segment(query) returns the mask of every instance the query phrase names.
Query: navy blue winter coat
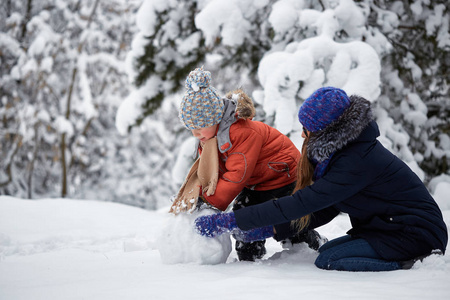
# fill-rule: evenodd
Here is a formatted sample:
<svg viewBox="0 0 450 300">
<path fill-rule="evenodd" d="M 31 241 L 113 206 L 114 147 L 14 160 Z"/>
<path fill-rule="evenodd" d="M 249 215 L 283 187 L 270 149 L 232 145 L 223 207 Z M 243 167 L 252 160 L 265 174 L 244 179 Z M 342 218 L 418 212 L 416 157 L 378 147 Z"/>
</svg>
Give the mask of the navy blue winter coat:
<svg viewBox="0 0 450 300">
<path fill-rule="evenodd" d="M 407 260 L 429 253 L 436 248 L 445 252 L 448 238 L 447 230 L 440 209 L 421 181 L 407 165 L 385 148 L 376 139 L 379 135 L 378 125 L 369 119 L 364 125 L 356 139 L 347 142 L 341 149 L 337 148 L 328 165 L 324 175 L 310 186 L 298 191 L 294 195 L 281 198 L 235 211 L 235 215 L 238 226 L 242 231 L 274 224 L 277 232 L 276 238 L 281 240 L 293 234 L 290 221 L 312 213 L 312 219 L 308 229 L 316 228 L 329 222 L 341 212 L 348 214 L 352 227 L 347 234 L 367 240 L 371 245 L 384 259 L 396 261 Z"/>
</svg>

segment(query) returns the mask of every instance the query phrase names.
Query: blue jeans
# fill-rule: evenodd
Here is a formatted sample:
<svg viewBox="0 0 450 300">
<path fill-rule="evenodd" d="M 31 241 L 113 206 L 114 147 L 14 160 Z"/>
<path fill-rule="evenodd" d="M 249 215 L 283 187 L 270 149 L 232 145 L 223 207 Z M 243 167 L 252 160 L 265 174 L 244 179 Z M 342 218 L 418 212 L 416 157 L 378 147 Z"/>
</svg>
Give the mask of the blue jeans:
<svg viewBox="0 0 450 300">
<path fill-rule="evenodd" d="M 329 270 L 356 271 L 388 271 L 401 269 L 399 262 L 384 260 L 373 248 L 367 241 L 361 238 L 353 238 L 349 235 L 337 238 L 326 243 L 318 250 L 320 254 L 315 261 L 315 265 L 319 268 Z"/>
</svg>

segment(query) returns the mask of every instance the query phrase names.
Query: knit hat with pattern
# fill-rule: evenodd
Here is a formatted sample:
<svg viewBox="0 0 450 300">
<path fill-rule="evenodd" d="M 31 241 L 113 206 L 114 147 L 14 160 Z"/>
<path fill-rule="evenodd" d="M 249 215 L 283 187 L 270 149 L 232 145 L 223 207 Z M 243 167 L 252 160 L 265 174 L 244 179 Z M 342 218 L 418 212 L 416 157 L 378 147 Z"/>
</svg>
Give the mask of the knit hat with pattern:
<svg viewBox="0 0 450 300">
<path fill-rule="evenodd" d="M 317 90 L 310 96 L 306 99 L 300 108 L 298 115 L 300 123 L 310 132 L 314 132 L 322 130 L 340 117 L 346 109 L 350 106 L 351 102 L 345 91 L 338 88 L 330 87 L 324 87 Z"/>
<path fill-rule="evenodd" d="M 185 82 L 185 86 L 187 90 L 184 95 L 180 106 L 179 116 L 181 121 L 186 128 L 190 130 L 203 128 L 212 126 L 221 122 L 223 114 L 224 106 L 223 100 L 219 96 L 215 88 L 210 85 L 211 81 L 211 73 L 207 71 L 203 71 L 203 67 L 191 71 Z"/>
</svg>

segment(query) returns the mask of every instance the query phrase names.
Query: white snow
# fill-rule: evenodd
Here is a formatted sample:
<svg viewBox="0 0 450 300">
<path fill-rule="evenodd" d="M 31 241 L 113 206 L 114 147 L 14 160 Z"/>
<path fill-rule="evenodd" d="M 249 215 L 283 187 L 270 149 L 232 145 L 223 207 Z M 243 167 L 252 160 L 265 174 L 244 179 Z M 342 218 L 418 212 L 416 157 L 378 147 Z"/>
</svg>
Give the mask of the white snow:
<svg viewBox="0 0 450 300">
<path fill-rule="evenodd" d="M 374 48 L 369 44 L 359 41 L 343 43 L 334 41 L 335 32 L 343 28 L 351 35 L 358 36 L 364 23 L 364 19 L 354 2 L 341 0 L 335 10 L 328 9 L 321 13 L 313 12 L 302 8 L 300 4 L 296 6 L 293 1 L 280 1 L 275 5 L 269 19 L 277 34 L 283 34 L 296 23 L 302 28 L 315 27 L 319 35 L 296 42 L 291 43 L 281 50 L 267 53 L 260 62 L 258 70 L 258 78 L 264 89 L 264 99 L 262 104 L 267 115 L 275 115 L 274 125 L 283 135 L 295 132 L 293 127 L 296 119 L 295 115 L 298 110 L 297 95 L 304 99 L 317 89 L 323 86 L 333 86 L 341 88 L 351 95 L 359 95 L 373 102 L 380 94 L 380 60 Z M 299 91 L 299 82 L 303 83 Z"/>
<path fill-rule="evenodd" d="M 283 248 L 271 238 L 267 243 L 268 255 L 257 262 L 239 262 L 233 249 L 225 263 L 209 265 L 206 257 L 198 256 L 199 260 L 177 264 L 175 259 L 184 253 L 188 255 L 204 251 L 203 247 L 216 248 L 220 254 L 225 254 L 226 248 L 218 247 L 225 244 L 188 233 L 193 216 L 175 217 L 167 214 L 168 207 L 157 211 L 149 211 L 125 205 L 105 202 L 64 199 L 25 200 L 0 195 L 0 299 L 16 300 L 21 299 L 45 300 L 58 299 L 184 299 L 262 299 L 297 298 L 321 300 L 326 299 L 449 299 L 450 256 L 431 256 L 409 270 L 374 273 L 358 273 L 320 270 L 313 265 L 317 253 L 302 245 L 289 250 Z M 317 230 L 329 239 L 343 235 L 350 226 L 347 216 L 340 216 L 329 224 Z M 171 245 L 163 234 L 168 227 L 184 226 L 179 233 L 180 241 Z M 438 184 L 437 192 L 449 195 L 450 185 Z M 450 224 L 450 205 L 447 204 L 444 216 L 446 223 Z M 443 201 L 450 202 L 447 197 Z"/>
<path fill-rule="evenodd" d="M 299 14 L 297 11 L 292 9 L 293 3 L 288 3 L 293 1 L 285 0 L 276 2 L 273 6 L 269 17 L 269 21 L 273 27 L 276 32 L 282 34 L 293 28 L 296 24 L 298 22 Z"/>
<path fill-rule="evenodd" d="M 140 113 L 140 104 L 139 100 L 140 90 L 133 90 L 126 99 L 122 102 L 117 111 L 116 117 L 115 121 L 118 132 L 122 135 L 126 135 L 129 126 L 133 125 L 136 119 Z"/>
<path fill-rule="evenodd" d="M 242 44 L 246 36 L 247 30 L 251 25 L 244 17 L 239 7 L 239 1 L 235 0 L 229 1 L 213 0 L 207 4 L 207 5 L 201 12 L 196 15 L 195 20 L 196 27 L 200 29 L 205 36 L 206 41 L 204 42 L 208 45 L 213 45 L 214 41 L 219 34 L 220 30 L 223 38 L 222 43 L 227 46 L 236 46 Z"/>
<path fill-rule="evenodd" d="M 154 76 L 153 76 L 140 88 L 132 91 L 124 101 L 120 105 L 117 111 L 115 123 L 116 123 L 116 127 L 119 133 L 123 135 L 127 134 L 128 127 L 132 125 L 137 119 L 141 112 L 141 108 L 143 104 L 147 97 L 150 98 L 155 96 L 160 91 L 160 87 L 162 83 L 160 79 Z"/>
<path fill-rule="evenodd" d="M 193 215 L 174 216 L 167 213 L 169 200 L 159 197 L 157 206 L 168 204 L 158 211 L 149 211 L 129 206 L 106 202 L 62 199 L 24 200 L 0 195 L 0 299 L 209 299 L 275 299 L 279 298 L 332 299 L 450 299 L 450 261 L 449 254 L 442 257 L 435 256 L 415 265 L 412 270 L 376 273 L 359 273 L 324 271 L 313 266 L 317 253 L 301 245 L 289 250 L 284 249 L 272 239 L 267 242 L 268 253 L 264 259 L 253 263 L 237 261 L 233 240 L 227 235 L 214 239 L 203 238 L 192 230 Z M 279 40 L 260 62 L 258 75 L 262 89 L 252 94 L 268 115 L 275 115 L 275 125 L 282 132 L 290 135 L 297 148 L 302 148 L 301 127 L 296 117 L 299 105 L 297 98 L 304 99 L 321 86 L 330 85 L 342 88 L 350 94 L 358 94 L 371 100 L 390 101 L 379 97 L 380 91 L 380 57 L 393 46 L 377 28 L 367 36 L 364 44 L 359 37 L 369 6 L 349 0 L 329 0 L 331 9 L 321 11 L 309 9 L 310 1 L 282 0 L 275 3 L 268 20 Z M 49 24 L 53 16 L 44 10 L 29 21 L 27 35 L 31 43 L 26 51 L 8 34 L 0 32 L 0 47 L 4 53 L 16 57 L 18 62 L 7 77 L 20 81 L 37 72 L 48 72 L 47 86 L 61 87 L 61 79 L 55 69 L 60 63 L 52 53 L 57 45 L 66 51 L 65 58 L 77 61 L 80 76 L 73 101 L 74 109 L 88 118 L 99 115 L 94 106 L 100 100 L 94 93 L 88 66 L 102 65 L 120 72 L 127 71 L 131 82 L 138 71 L 132 68 L 134 59 L 144 53 L 145 37 L 155 33 L 156 11 L 173 10 L 164 32 L 171 38 L 179 34 L 175 21 L 184 16 L 175 9 L 178 2 L 171 0 L 145 0 L 137 12 L 136 20 L 139 33 L 134 36 L 131 50 L 123 63 L 113 55 L 104 53 L 79 55 L 71 40 L 55 32 Z M 201 36 L 210 46 L 220 37 L 224 46 L 242 45 L 254 26 L 251 14 L 268 4 L 269 0 L 198 0 L 196 23 L 199 30 L 185 39 L 175 39 L 179 53 L 163 49 L 155 70 L 163 68 L 163 62 L 172 59 L 180 66 L 179 54 L 187 54 L 198 46 Z M 184 144 L 178 157 L 161 158 L 149 152 L 163 167 L 142 166 L 143 173 L 130 180 L 113 180 L 115 193 L 131 189 L 139 196 L 138 181 L 151 181 L 157 177 L 166 178 L 160 171 L 167 163 L 177 161 L 172 169 L 175 182 L 181 184 L 190 164 L 194 138 Z M 140 114 L 144 100 L 173 87 L 155 75 L 145 84 L 127 95 L 117 112 L 116 127 L 123 135 Z M 378 107 L 377 118 L 381 133 L 380 141 L 391 150 L 400 149 L 396 152 L 423 180 L 425 176 L 408 148 L 409 138 L 385 111 Z M 449 23 L 444 4 L 436 5 L 432 13 L 425 13 L 429 0 L 416 0 L 411 7 L 417 19 L 425 20 L 427 35 L 437 33 L 438 46 L 443 49 L 450 44 Z M 54 126 L 58 132 L 74 137 L 75 124 L 61 116 L 49 116 L 52 112 L 29 105 L 18 112 L 22 120 L 33 120 L 33 116 Z M 426 122 L 427 108 L 417 95 L 404 90 L 406 102 L 402 102 L 401 113 L 417 129 Z M 450 225 L 450 176 L 442 175 L 433 179 L 430 186 L 437 202 L 443 211 L 446 223 Z M 399 0 L 381 13 L 377 22 L 383 26 L 383 32 L 393 31 L 398 25 L 403 5 Z M 151 130 L 167 150 L 174 137 L 168 127 L 158 120 L 146 119 L 141 130 Z M 329 239 L 343 235 L 350 227 L 347 216 L 340 216 L 331 223 L 317 230 Z M 447 135 L 439 134 L 439 141 L 428 143 L 424 157 L 432 155 L 438 158 L 450 155 L 450 141 Z M 392 70 L 383 75 L 399 95 L 405 88 L 396 71 Z M 282 37 L 299 26 L 308 38 L 286 45 Z M 93 28 L 81 31 L 81 37 L 90 37 L 102 44 L 102 35 Z M 410 61 L 408 65 L 414 78 L 419 81 L 425 71 Z M 75 27 L 84 28 L 83 19 L 68 17 L 67 29 Z M 14 12 L 6 21 L 9 27 L 22 23 L 22 16 Z M 23 121 L 19 129 L 25 140 L 35 137 Z M 334 41 L 335 33 L 343 29 L 350 35 L 348 40 Z M 89 16 L 92 7 L 82 6 L 80 16 Z M 64 0 L 54 4 L 69 14 Z M 107 94 L 108 102 L 123 97 Z M 168 189 L 160 185 L 152 185 L 152 189 Z M 163 106 L 175 101 L 167 97 Z M 123 156 L 134 153 L 121 150 Z M 90 195 L 101 196 L 97 190 Z"/>
<path fill-rule="evenodd" d="M 59 116 L 55 119 L 54 124 L 54 126 L 60 134 L 63 134 L 64 133 L 69 137 L 73 136 L 74 132 L 74 129 L 72 123 L 69 121 L 63 116 Z"/>
<path fill-rule="evenodd" d="M 185 140 L 181 146 L 175 162 L 173 165 L 171 174 L 174 181 L 178 186 L 181 186 L 185 179 L 186 173 L 187 175 L 194 161 L 194 156 L 196 148 L 198 141 L 195 137 L 191 136 Z"/>
<path fill-rule="evenodd" d="M 145 36 L 150 36 L 154 34 L 154 25 L 158 20 L 155 12 L 159 12 L 163 11 L 168 8 L 170 1 L 160 0 L 154 0 L 150 1 L 143 1 L 141 8 L 137 11 L 136 21 L 137 25 L 141 31 Z"/>
<path fill-rule="evenodd" d="M 167 264 L 188 263 L 214 265 L 226 262 L 228 257 L 232 250 L 232 244 L 230 235 L 226 234 L 213 238 L 205 238 L 196 233 L 193 229 L 192 225 L 196 217 L 203 215 L 208 215 L 218 212 L 214 210 L 204 210 L 199 213 L 195 212 L 191 214 L 180 214 L 176 216 L 171 214 L 167 214 L 164 219 L 163 225 L 156 245 L 161 256 L 162 261 Z"/>
</svg>

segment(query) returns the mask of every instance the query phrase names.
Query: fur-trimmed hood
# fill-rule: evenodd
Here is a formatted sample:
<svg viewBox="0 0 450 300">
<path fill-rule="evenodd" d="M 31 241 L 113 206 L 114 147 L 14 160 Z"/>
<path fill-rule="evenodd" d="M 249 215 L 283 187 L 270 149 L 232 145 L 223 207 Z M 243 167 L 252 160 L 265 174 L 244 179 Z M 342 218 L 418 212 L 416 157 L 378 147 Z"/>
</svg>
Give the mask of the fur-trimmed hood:
<svg viewBox="0 0 450 300">
<path fill-rule="evenodd" d="M 238 120 L 241 119 L 252 119 L 255 115 L 255 110 L 254 105 L 250 97 L 243 91 L 243 90 L 240 89 L 230 92 L 222 99 L 224 103 L 224 111 L 222 119 L 220 123 L 217 135 L 218 141 L 218 146 L 221 153 L 228 151 L 232 146 L 229 135 L 230 126 Z"/>
<path fill-rule="evenodd" d="M 226 94 L 225 98 L 231 101 L 236 104 L 236 110 L 235 108 L 236 114 L 238 119 L 250 119 L 254 117 L 255 115 L 255 108 L 252 99 L 241 89 L 237 89 L 237 90 L 230 92 Z"/>
<path fill-rule="evenodd" d="M 362 97 L 354 95 L 350 97 L 351 104 L 350 105 L 339 118 L 322 130 L 311 133 L 307 149 L 308 158 L 319 163 L 324 161 L 328 158 L 335 152 L 345 147 L 350 142 L 358 138 L 362 132 L 373 119 L 370 102 Z"/>
</svg>

